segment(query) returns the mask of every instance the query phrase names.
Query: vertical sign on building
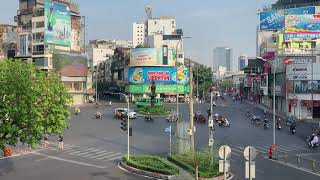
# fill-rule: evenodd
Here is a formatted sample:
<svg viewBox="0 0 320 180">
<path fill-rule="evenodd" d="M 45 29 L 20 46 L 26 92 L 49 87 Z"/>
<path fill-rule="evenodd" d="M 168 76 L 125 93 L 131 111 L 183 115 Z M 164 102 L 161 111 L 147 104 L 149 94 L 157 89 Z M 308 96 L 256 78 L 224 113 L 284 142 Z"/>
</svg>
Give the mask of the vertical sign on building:
<svg viewBox="0 0 320 180">
<path fill-rule="evenodd" d="M 168 47 L 169 46 L 165 45 L 163 47 L 163 65 L 168 65 Z"/>
</svg>

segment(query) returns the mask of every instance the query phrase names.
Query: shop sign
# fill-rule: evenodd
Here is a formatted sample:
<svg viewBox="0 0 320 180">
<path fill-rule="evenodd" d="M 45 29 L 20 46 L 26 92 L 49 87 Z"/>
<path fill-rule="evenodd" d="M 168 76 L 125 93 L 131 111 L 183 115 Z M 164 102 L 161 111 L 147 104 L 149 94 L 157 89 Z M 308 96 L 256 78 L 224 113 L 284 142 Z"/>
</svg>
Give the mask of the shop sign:
<svg viewBox="0 0 320 180">
<path fill-rule="evenodd" d="M 142 84 L 138 85 L 129 85 L 129 89 L 128 87 L 130 93 L 151 93 L 151 85 L 145 84 Z M 176 90 L 176 85 L 162 85 L 158 84 L 157 86 L 156 84 L 156 93 L 176 93 L 177 89 Z M 188 85 L 178 85 L 178 91 L 180 94 L 184 94 L 189 93 L 190 89 L 190 86 Z"/>
</svg>

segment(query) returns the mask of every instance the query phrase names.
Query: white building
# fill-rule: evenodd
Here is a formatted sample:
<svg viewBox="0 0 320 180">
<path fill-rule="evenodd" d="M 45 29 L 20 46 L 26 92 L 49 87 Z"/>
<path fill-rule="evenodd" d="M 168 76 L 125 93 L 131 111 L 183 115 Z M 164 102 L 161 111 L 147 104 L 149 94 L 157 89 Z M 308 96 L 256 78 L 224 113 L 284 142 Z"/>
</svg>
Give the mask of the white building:
<svg viewBox="0 0 320 180">
<path fill-rule="evenodd" d="M 143 45 L 145 40 L 145 35 L 146 37 L 145 31 L 146 31 L 144 22 L 134 22 L 133 25 L 133 37 L 132 41 L 133 43 L 133 47 L 135 47 L 139 45 Z"/>
<path fill-rule="evenodd" d="M 163 16 L 159 18 L 155 18 L 149 19 L 147 21 L 147 36 L 152 36 L 156 34 L 160 34 L 167 35 L 175 34 L 176 28 L 176 22 L 175 17 L 171 17 Z"/>
</svg>

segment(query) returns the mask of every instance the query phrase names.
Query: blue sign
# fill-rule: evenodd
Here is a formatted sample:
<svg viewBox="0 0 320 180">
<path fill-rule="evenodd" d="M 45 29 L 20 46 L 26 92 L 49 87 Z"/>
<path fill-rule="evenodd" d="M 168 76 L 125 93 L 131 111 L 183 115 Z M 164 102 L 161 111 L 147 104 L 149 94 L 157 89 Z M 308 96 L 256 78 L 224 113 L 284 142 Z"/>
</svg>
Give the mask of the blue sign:
<svg viewBox="0 0 320 180">
<path fill-rule="evenodd" d="M 176 80 L 178 77 L 178 84 L 187 84 L 189 81 L 189 69 L 185 68 L 180 68 L 178 69 L 178 73 L 176 76 L 176 68 L 174 67 L 129 67 L 128 73 L 129 83 L 130 84 L 151 84 L 153 80 L 156 84 L 176 84 Z"/>
<path fill-rule="evenodd" d="M 286 9 L 270 11 L 266 11 L 260 12 L 260 30 L 274 30 L 281 29 L 284 27 L 285 23 L 285 15 L 291 15 L 310 14 L 315 14 L 315 7 L 313 6 L 311 7 L 306 7 L 298 8 Z"/>
</svg>

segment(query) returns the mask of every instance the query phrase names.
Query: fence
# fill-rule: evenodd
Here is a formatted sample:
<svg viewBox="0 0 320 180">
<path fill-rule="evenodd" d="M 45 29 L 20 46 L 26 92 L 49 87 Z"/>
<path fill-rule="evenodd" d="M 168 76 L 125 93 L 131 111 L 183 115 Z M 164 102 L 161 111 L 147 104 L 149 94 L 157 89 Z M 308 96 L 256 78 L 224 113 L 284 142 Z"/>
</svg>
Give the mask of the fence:
<svg viewBox="0 0 320 180">
<path fill-rule="evenodd" d="M 291 154 L 287 152 L 280 151 L 276 151 L 274 154 L 273 159 L 280 161 L 284 163 L 292 165 L 296 167 L 308 170 L 318 174 L 320 174 L 320 162 L 316 160 L 314 160 L 310 158 L 304 157 L 303 155 L 295 154 Z"/>
</svg>

